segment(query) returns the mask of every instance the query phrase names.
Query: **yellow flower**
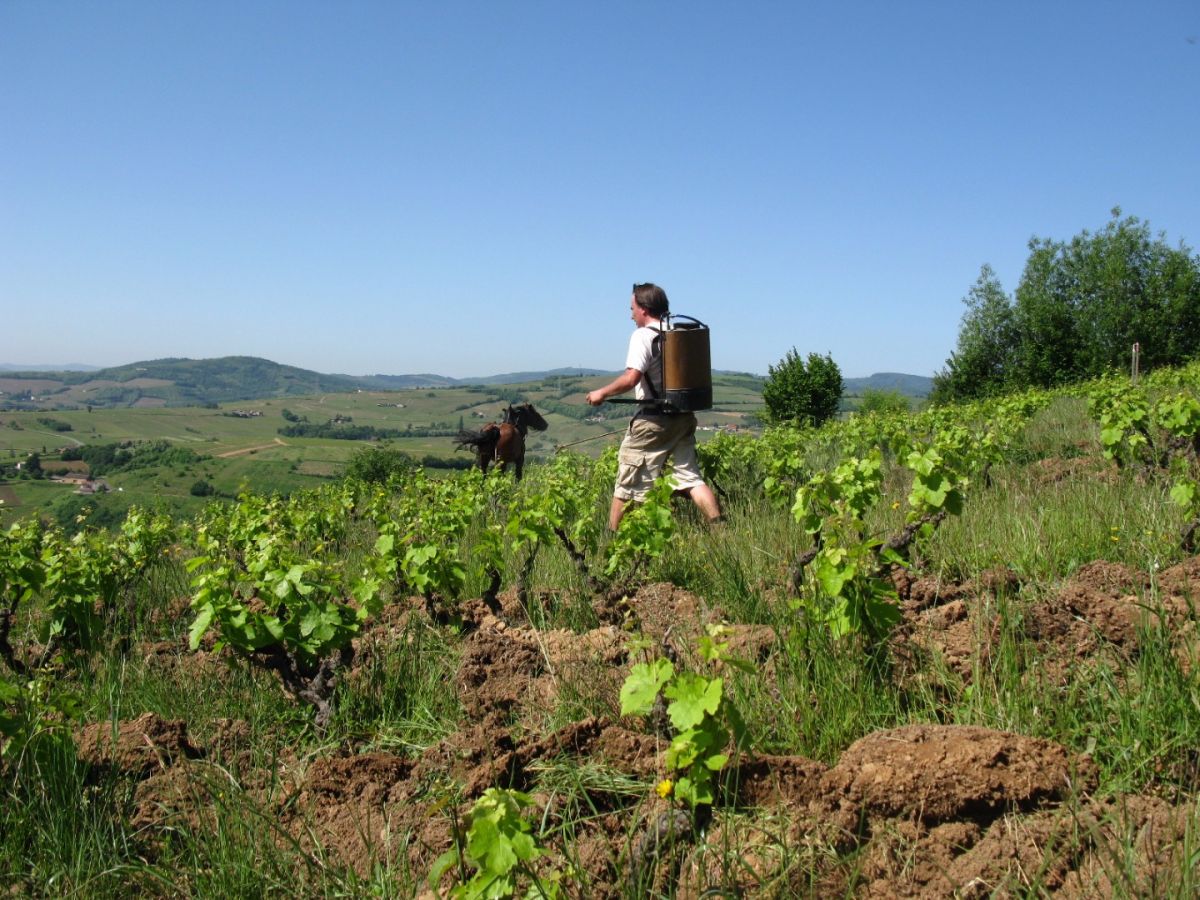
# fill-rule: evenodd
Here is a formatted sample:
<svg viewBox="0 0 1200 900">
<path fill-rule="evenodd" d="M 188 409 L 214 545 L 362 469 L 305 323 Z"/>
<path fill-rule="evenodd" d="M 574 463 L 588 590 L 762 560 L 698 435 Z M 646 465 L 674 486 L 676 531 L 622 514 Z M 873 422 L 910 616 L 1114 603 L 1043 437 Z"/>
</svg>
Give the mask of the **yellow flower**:
<svg viewBox="0 0 1200 900">
<path fill-rule="evenodd" d="M 900 502 L 897 500 L 892 503 L 891 507 L 894 511 L 900 507 Z"/>
<path fill-rule="evenodd" d="M 656 792 L 661 798 L 665 799 L 672 794 L 674 785 L 672 781 L 668 779 L 661 780 L 656 788 Z"/>
</svg>

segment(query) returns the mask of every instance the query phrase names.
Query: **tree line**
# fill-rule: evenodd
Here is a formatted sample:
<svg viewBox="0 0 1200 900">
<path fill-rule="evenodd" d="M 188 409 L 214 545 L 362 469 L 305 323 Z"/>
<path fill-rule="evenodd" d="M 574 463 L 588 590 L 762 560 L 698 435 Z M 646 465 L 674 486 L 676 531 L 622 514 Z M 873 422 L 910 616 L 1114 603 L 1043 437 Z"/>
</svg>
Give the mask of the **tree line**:
<svg viewBox="0 0 1200 900">
<path fill-rule="evenodd" d="M 967 296 L 956 348 L 934 379 L 932 403 L 978 398 L 1028 388 L 1049 388 L 1129 368 L 1132 345 L 1139 344 L 1140 365 L 1147 370 L 1186 362 L 1200 353 L 1200 258 L 1181 242 L 1171 247 L 1162 233 L 1153 236 L 1148 224 L 1134 217 L 1123 217 L 1118 207 L 1105 227 L 1095 234 L 1085 230 L 1067 242 L 1035 237 L 1029 243 L 1029 257 L 1013 296 L 1007 295 L 991 266 L 985 264 Z"/>
<path fill-rule="evenodd" d="M 458 429 L 436 423 L 427 428 L 378 428 L 373 425 L 357 425 L 331 421 L 319 423 L 312 422 L 299 422 L 275 430 L 285 437 L 331 438 L 342 441 L 382 441 L 406 437 L 457 437 Z"/>
<path fill-rule="evenodd" d="M 168 466 L 185 467 L 210 457 L 198 454 L 186 447 L 179 447 L 164 439 L 159 439 L 141 443 L 129 441 L 105 444 L 89 444 L 63 449 L 59 458 L 64 461 L 82 460 L 88 464 L 90 475 L 97 476 L 121 471 L 158 466 Z"/>
</svg>

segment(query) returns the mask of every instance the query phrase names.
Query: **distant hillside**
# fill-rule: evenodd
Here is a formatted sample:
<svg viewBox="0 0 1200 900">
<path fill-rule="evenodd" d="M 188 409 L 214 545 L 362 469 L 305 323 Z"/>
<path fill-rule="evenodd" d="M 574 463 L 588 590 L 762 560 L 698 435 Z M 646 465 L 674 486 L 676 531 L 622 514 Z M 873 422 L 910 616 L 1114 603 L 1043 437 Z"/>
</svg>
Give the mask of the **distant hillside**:
<svg viewBox="0 0 1200 900">
<path fill-rule="evenodd" d="M 431 388 L 452 386 L 458 383 L 455 379 L 444 376 L 428 374 L 387 375 L 378 374 L 367 376 L 339 376 L 354 379 L 363 387 L 375 390 L 395 390 L 417 388 Z"/>
<path fill-rule="evenodd" d="M 864 378 L 844 378 L 844 396 L 860 396 L 863 390 L 870 389 L 884 391 L 895 391 L 903 395 L 916 398 L 928 397 L 932 389 L 933 379 L 929 377 L 898 373 L 876 373 Z"/>
<path fill-rule="evenodd" d="M 44 364 L 38 365 L 16 365 L 4 363 L 0 363 L 0 372 L 36 372 L 40 373 L 72 371 L 91 372 L 97 371 L 100 367 L 76 363 L 55 364 L 49 365 Z"/>
<path fill-rule="evenodd" d="M 351 376 L 322 374 L 253 357 L 225 357 L 201 360 L 173 358 L 146 361 L 91 371 L 52 371 L 36 369 L 0 373 L 0 409 L 35 410 L 93 407 L 195 406 L 324 393 L 345 393 L 360 390 L 393 390 L 480 385 L 498 385 L 537 381 L 548 377 L 598 374 L 598 370 L 570 368 L 459 379 L 433 374 Z"/>
<path fill-rule="evenodd" d="M 616 373 L 603 370 L 573 367 L 566 367 L 549 370 L 518 372 L 486 376 L 459 378 L 430 374 L 385 375 L 379 374 L 359 377 L 355 379 L 364 386 L 379 390 L 389 390 L 415 388 L 427 388 L 474 385 L 497 385 L 526 383 L 556 377 L 583 377 Z"/>
<path fill-rule="evenodd" d="M 252 357 L 226 357 L 217 359 L 197 360 L 172 358 L 146 361 L 88 372 L 6 373 L 0 376 L 0 409 L 47 409 L 77 407 L 194 406 L 268 398 L 354 391 L 364 386 L 359 379 L 325 375 Z"/>
<path fill-rule="evenodd" d="M 514 384 L 542 380 L 555 377 L 588 377 L 598 375 L 617 374 L 610 370 L 606 370 L 572 367 L 562 367 L 550 370 L 519 372 L 488 376 L 466 378 L 457 380 L 457 384 Z"/>
<path fill-rule="evenodd" d="M 602 370 L 573 367 L 457 379 L 433 374 L 351 376 L 323 374 L 254 357 L 239 356 L 200 360 L 167 358 L 90 371 L 25 369 L 17 372 L 0 372 L 0 409 L 40 410 L 93 407 L 198 406 L 263 399 L 365 390 L 387 390 L 529 383 L 553 378 L 586 377 L 616 374 Z M 866 378 L 845 378 L 845 395 L 857 396 L 866 388 L 893 391 L 915 398 L 927 397 L 932 387 L 932 378 L 896 373 L 877 373 Z M 716 372 L 747 389 L 761 391 L 763 377 L 749 374 Z"/>
</svg>

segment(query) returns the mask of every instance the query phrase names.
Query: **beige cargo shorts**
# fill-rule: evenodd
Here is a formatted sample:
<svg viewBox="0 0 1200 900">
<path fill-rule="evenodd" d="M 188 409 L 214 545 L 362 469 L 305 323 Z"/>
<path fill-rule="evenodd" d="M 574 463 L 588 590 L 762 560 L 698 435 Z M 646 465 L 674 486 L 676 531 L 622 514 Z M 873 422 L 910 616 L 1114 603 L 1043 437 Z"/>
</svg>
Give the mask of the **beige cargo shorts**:
<svg viewBox="0 0 1200 900">
<path fill-rule="evenodd" d="M 667 459 L 671 456 L 673 465 L 671 479 L 674 490 L 688 490 L 703 484 L 697 457 L 695 440 L 696 420 L 694 414 L 664 415 L 639 413 L 631 422 L 619 450 L 619 466 L 614 497 L 624 501 L 641 501 L 662 473 Z"/>
</svg>

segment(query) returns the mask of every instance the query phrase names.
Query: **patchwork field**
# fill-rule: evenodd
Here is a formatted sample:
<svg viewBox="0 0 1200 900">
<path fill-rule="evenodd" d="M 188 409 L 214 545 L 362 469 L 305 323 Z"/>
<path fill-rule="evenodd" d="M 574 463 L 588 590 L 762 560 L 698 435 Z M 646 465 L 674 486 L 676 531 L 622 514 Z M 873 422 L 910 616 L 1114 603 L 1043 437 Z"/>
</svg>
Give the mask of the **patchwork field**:
<svg viewBox="0 0 1200 900">
<path fill-rule="evenodd" d="M 531 462 L 551 457 L 563 444 L 591 456 L 616 442 L 633 408 L 609 405 L 596 412 L 586 407 L 584 394 L 607 380 L 603 375 L 586 378 L 556 378 L 520 385 L 423 388 L 398 391 L 355 391 L 221 404 L 214 408 L 190 407 L 64 409 L 48 411 L 0 411 L 0 465 L 39 452 L 50 470 L 61 451 L 85 445 L 164 440 L 191 450 L 200 458 L 188 466 L 106 475 L 110 493 L 79 499 L 76 487 L 10 479 L 11 500 L 0 508 L 0 524 L 14 519 L 18 508 L 71 518 L 82 505 L 119 512 L 131 505 L 163 505 L 180 512 L 196 512 L 207 500 L 190 494 L 198 479 L 208 482 L 218 494 L 231 497 L 244 490 L 287 492 L 316 485 L 340 473 L 351 456 L 371 441 L 282 436 L 279 429 L 296 424 L 320 425 L 334 420 L 393 432 L 388 443 L 413 457 L 466 461 L 470 455 L 457 449 L 449 435 L 499 420 L 507 403 L 528 400 L 541 409 L 551 427 L 544 433 L 530 433 L 526 451 Z M 750 376 L 718 376 L 714 381 L 714 409 L 699 414 L 702 442 L 722 428 L 752 429 L 762 405 L 758 381 Z M 576 418 L 584 410 L 593 420 Z"/>
</svg>

